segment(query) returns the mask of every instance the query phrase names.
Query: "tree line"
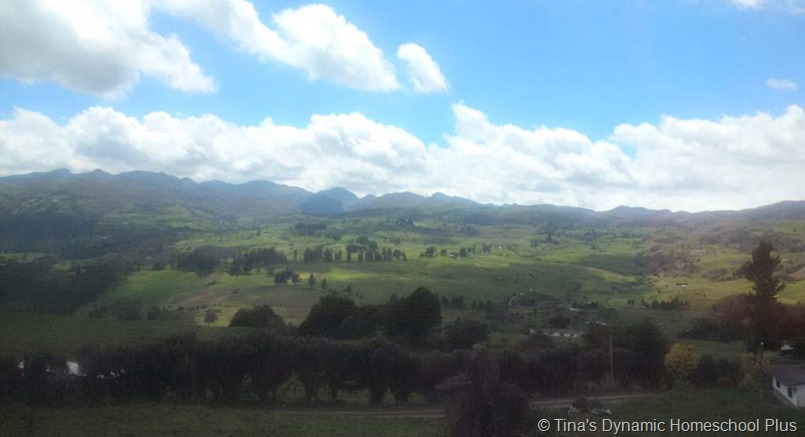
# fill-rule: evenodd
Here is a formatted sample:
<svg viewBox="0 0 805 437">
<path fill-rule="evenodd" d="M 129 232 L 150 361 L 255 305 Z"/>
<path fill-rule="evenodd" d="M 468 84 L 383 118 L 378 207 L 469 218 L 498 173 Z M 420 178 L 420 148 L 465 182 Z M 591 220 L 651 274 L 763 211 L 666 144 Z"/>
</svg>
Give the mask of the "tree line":
<svg viewBox="0 0 805 437">
<path fill-rule="evenodd" d="M 124 401 L 158 401 L 172 399 L 197 402 L 229 402 L 256 399 L 269 404 L 278 401 L 281 387 L 293 380 L 301 384 L 304 400 L 338 399 L 340 392 L 366 392 L 370 404 L 381 404 L 389 395 L 398 403 L 405 403 L 416 392 L 433 401 L 438 399 L 437 385 L 465 370 L 473 352 L 468 349 L 416 351 L 382 338 L 345 342 L 313 337 L 283 335 L 266 330 L 256 330 L 248 334 L 211 341 L 200 340 L 191 335 L 174 336 L 139 345 L 107 348 L 87 347 L 79 351 L 80 376 L 69 377 L 65 360 L 47 353 L 26 353 L 24 369 L 20 369 L 12 359 L 0 362 L 0 394 L 12 399 L 24 398 L 41 403 L 81 400 L 89 402 Z M 600 383 L 606 374 L 606 360 L 604 352 L 547 348 L 531 351 L 508 350 L 492 353 L 500 370 L 500 379 L 530 392 L 557 395 L 569 393 L 585 382 Z M 628 364 L 617 381 L 625 385 L 638 384 L 650 386 L 658 375 L 638 374 L 646 371 L 646 351 L 618 351 L 615 359 Z"/>
</svg>

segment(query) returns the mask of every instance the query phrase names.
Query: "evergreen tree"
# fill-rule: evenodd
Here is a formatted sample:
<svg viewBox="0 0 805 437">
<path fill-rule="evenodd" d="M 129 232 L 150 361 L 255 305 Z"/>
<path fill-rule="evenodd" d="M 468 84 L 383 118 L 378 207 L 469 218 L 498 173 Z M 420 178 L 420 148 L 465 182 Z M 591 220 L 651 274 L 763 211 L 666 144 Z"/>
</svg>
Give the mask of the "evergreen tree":
<svg viewBox="0 0 805 437">
<path fill-rule="evenodd" d="M 752 290 L 748 297 L 750 307 L 749 314 L 752 324 L 752 328 L 759 341 L 770 347 L 780 318 L 781 311 L 776 300 L 776 295 L 785 288 L 785 283 L 774 275 L 782 259 L 770 243 L 763 241 L 752 251 L 752 259 L 741 266 L 745 278 L 753 283 Z"/>
<path fill-rule="evenodd" d="M 752 299 L 756 305 L 770 304 L 776 301 L 776 295 L 786 287 L 780 278 L 773 276 L 781 261 L 779 255 L 771 244 L 767 242 L 760 242 L 757 248 L 752 251 L 752 259 L 743 265 L 742 270 L 745 278 L 753 283 L 752 292 L 753 290 Z"/>
</svg>

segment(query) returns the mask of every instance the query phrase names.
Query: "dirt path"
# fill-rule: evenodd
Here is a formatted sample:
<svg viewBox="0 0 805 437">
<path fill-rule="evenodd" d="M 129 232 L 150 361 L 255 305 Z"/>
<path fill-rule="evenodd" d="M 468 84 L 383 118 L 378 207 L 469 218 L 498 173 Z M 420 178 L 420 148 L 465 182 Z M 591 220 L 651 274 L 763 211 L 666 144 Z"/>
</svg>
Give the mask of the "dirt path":
<svg viewBox="0 0 805 437">
<path fill-rule="evenodd" d="M 441 407 L 406 409 L 397 409 L 393 406 L 392 409 L 364 410 L 275 410 L 276 414 L 301 415 L 334 416 L 361 418 L 381 418 L 398 419 L 402 418 L 419 419 L 436 419 L 445 417 L 445 412 Z M 639 399 L 658 398 L 661 393 L 623 393 L 588 397 L 589 402 L 597 400 L 609 405 Z M 552 409 L 569 407 L 577 397 L 565 398 L 547 399 L 531 402 L 530 405 L 537 408 Z"/>
<path fill-rule="evenodd" d="M 617 393 L 615 394 L 597 396 L 590 396 L 586 398 L 591 402 L 596 401 L 600 401 L 605 404 L 615 404 L 638 399 L 656 398 L 662 395 L 659 393 Z M 536 407 L 549 409 L 556 408 L 569 407 L 579 397 L 569 398 L 549 399 L 531 402 L 531 405 Z"/>
<path fill-rule="evenodd" d="M 426 408 L 406 410 L 391 409 L 385 410 L 346 410 L 342 411 L 330 410 L 289 410 L 287 411 L 279 410 L 275 412 L 279 414 L 300 415 L 333 416 L 361 418 L 399 418 L 422 419 L 433 419 L 444 418 L 445 414 L 443 409 L 438 407 Z"/>
</svg>

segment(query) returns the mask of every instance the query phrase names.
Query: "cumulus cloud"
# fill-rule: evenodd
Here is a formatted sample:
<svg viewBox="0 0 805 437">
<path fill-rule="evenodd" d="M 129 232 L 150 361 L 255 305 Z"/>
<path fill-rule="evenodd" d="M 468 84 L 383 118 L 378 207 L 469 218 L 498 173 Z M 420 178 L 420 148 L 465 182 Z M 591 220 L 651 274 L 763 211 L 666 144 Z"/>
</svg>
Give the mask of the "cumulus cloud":
<svg viewBox="0 0 805 437">
<path fill-rule="evenodd" d="M 53 81 L 73 89 L 108 97 L 119 97 L 125 94 L 142 75 L 153 77 L 178 90 L 198 92 L 213 92 L 216 88 L 214 81 L 193 61 L 186 46 L 174 35 L 160 35 L 150 30 L 148 25 L 149 5 L 143 2 L 128 2 L 79 0 L 68 2 L 56 2 L 41 0 L 9 0 L 0 10 L 0 76 L 12 77 L 26 82 Z"/>
<path fill-rule="evenodd" d="M 269 119 L 255 125 L 236 125 L 213 115 L 182 117 L 156 111 L 137 119 L 107 107 L 92 107 L 60 124 L 34 111 L 17 108 L 11 117 L 0 121 L 0 174 L 13 174 L 64 167 L 78 172 L 101 168 L 112 173 L 137 169 L 156 171 L 203 180 L 217 179 L 232 182 L 266 179 L 315 191 L 340 185 L 361 194 L 411 191 L 425 195 L 438 191 L 483 202 L 533 204 L 544 203 L 579 206 L 602 210 L 623 204 L 694 211 L 751 207 L 787 199 L 802 199 L 805 162 L 805 109 L 794 105 L 778 116 L 762 113 L 713 120 L 681 119 L 665 115 L 658 124 L 618 125 L 607 139 L 594 140 L 575 130 L 542 126 L 533 128 L 491 122 L 485 113 L 464 104 L 454 104 L 455 132 L 444 137 L 443 144 L 427 144 L 401 128 L 376 122 L 358 113 L 314 115 L 305 127 L 281 125 Z M 636 151 L 626 155 L 625 147 Z"/>
<path fill-rule="evenodd" d="M 766 86 L 771 89 L 780 90 L 791 90 L 795 91 L 798 90 L 798 84 L 792 80 L 786 79 L 771 78 L 766 81 Z"/>
<path fill-rule="evenodd" d="M 73 89 L 106 97 L 120 97 L 126 94 L 142 75 L 152 77 L 177 90 L 208 93 L 216 91 L 216 84 L 191 58 L 190 51 L 176 35 L 161 35 L 149 28 L 149 19 L 155 10 L 192 21 L 228 40 L 234 41 L 241 50 L 262 60 L 282 63 L 304 71 L 310 79 L 331 81 L 347 87 L 377 91 L 388 91 L 400 88 L 393 67 L 365 33 L 328 6 L 316 4 L 282 11 L 272 17 L 275 30 L 265 25 L 252 4 L 245 0 L 149 0 L 137 1 L 81 0 L 58 2 L 43 0 L 9 0 L 0 10 L 0 75 L 28 82 L 53 81 Z"/>
<path fill-rule="evenodd" d="M 397 57 L 407 65 L 408 74 L 413 85 L 415 91 L 422 93 L 439 92 L 445 92 L 448 88 L 447 82 L 438 65 L 431 57 L 424 48 L 416 44 L 411 43 L 407 43 L 399 46 L 397 53 Z"/>
<path fill-rule="evenodd" d="M 262 60 L 280 62 L 304 71 L 311 80 L 321 79 L 330 81 L 352 88 L 376 91 L 390 91 L 400 88 L 393 67 L 366 34 L 329 6 L 316 4 L 281 11 L 272 17 L 276 31 L 263 23 L 253 5 L 245 0 L 166 0 L 154 4 L 164 11 L 193 20 L 222 37 L 233 40 L 241 50 Z"/>
<path fill-rule="evenodd" d="M 726 116 L 716 121 L 694 119 L 684 120 L 665 115 L 659 124 L 619 125 L 610 139 L 617 144 L 634 146 L 638 151 L 631 167 L 638 187 L 646 193 L 647 199 L 653 204 L 683 205 L 692 210 L 746 207 L 789 199 L 801 199 L 803 195 L 802 187 L 805 179 L 801 169 L 805 167 L 805 153 L 801 146 L 805 138 L 805 112 L 800 106 L 790 106 L 782 115 L 775 117 L 765 113 L 735 117 Z"/>
<path fill-rule="evenodd" d="M 236 182 L 258 179 L 267 179 L 316 190 L 343 184 L 360 192 L 383 191 L 413 183 L 425 164 L 426 148 L 420 140 L 402 129 L 374 122 L 360 114 L 314 115 L 305 128 L 278 125 L 268 118 L 258 125 L 235 125 L 212 115 L 179 118 L 163 112 L 150 113 L 141 118 L 131 117 L 108 107 L 91 107 L 60 126 L 40 113 L 17 108 L 12 118 L 0 121 L 0 165 L 4 174 L 46 170 L 61 167 L 82 171 L 98 168 L 113 172 L 141 169 L 159 171 L 200 180 L 217 179 Z"/>
<path fill-rule="evenodd" d="M 396 90 L 400 87 L 391 64 L 385 59 L 381 50 L 372 43 L 364 32 L 325 5 L 312 5 L 293 10 L 286 10 L 274 16 L 274 20 L 281 30 L 286 43 L 285 50 L 274 55 L 281 61 L 306 71 L 312 79 L 324 78 L 354 88 L 382 91 Z"/>
<path fill-rule="evenodd" d="M 629 185 L 631 177 L 626 165 L 630 159 L 620 149 L 604 141 L 595 142 L 577 131 L 560 128 L 546 128 L 526 129 L 512 125 L 498 125 L 490 122 L 484 113 L 463 104 L 457 104 L 452 106 L 456 122 L 455 134 L 446 136 L 447 148 L 432 149 L 434 159 L 444 175 L 439 182 L 442 191 L 459 194 L 476 200 L 503 203 L 538 203 L 569 204 L 599 207 L 592 204 L 593 198 L 603 185 L 614 187 Z M 581 192 L 590 193 L 590 198 L 585 198 Z"/>
</svg>

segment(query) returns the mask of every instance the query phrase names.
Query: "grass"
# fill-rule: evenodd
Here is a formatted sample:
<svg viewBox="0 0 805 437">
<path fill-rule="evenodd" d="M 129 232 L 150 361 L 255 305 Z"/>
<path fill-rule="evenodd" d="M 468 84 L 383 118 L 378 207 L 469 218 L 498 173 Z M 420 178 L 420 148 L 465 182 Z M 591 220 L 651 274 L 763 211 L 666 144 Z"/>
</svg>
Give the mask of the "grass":
<svg viewBox="0 0 805 437">
<path fill-rule="evenodd" d="M 75 358 L 76 350 L 87 345 L 97 345 L 103 347 L 141 343 L 154 338 L 190 333 L 194 333 L 203 339 L 213 339 L 246 331 L 239 328 L 215 328 L 160 321 L 139 321 L 127 322 L 111 320 L 103 320 L 69 316 L 21 313 L 0 313 L 0 357 L 5 356 L 20 358 L 28 351 L 47 351 L 63 355 L 69 358 Z"/>
<path fill-rule="evenodd" d="M 537 227 L 513 225 L 495 226 L 477 226 L 478 235 L 469 237 L 461 233 L 456 225 L 435 220 L 420 222 L 415 230 L 387 230 L 379 218 L 332 220 L 327 229 L 343 232 L 340 241 L 320 237 L 296 235 L 290 223 L 280 223 L 255 230 L 224 233 L 202 233 L 177 243 L 175 248 L 188 250 L 205 244 L 246 250 L 262 247 L 275 247 L 287 254 L 289 267 L 301 274 L 303 281 L 313 272 L 319 281 L 326 278 L 329 287 L 343 290 L 350 285 L 354 292 L 349 296 L 359 304 L 384 303 L 394 294 L 402 296 L 422 285 L 445 297 L 462 295 L 468 304 L 475 300 L 499 302 L 514 294 L 535 292 L 556 298 L 561 303 L 595 300 L 618 311 L 626 321 L 649 316 L 664 325 L 664 330 L 673 336 L 689 327 L 689 320 L 707 314 L 711 305 L 724 297 L 749 291 L 749 284 L 741 279 L 719 280 L 727 277 L 750 256 L 733 247 L 699 243 L 702 233 L 686 233 L 678 229 L 616 231 L 604 229 L 578 228 L 565 231 L 553 237 L 557 244 L 546 243 L 547 235 Z M 204 312 L 197 309 L 210 307 L 220 312 L 216 325 L 224 326 L 239 308 L 268 302 L 289 322 L 299 324 L 323 292 L 319 287 L 309 288 L 304 283 L 293 286 L 278 286 L 262 272 L 234 277 L 220 271 L 204 276 L 186 272 L 164 270 L 133 273 L 126 282 L 104 296 L 102 300 L 133 299 L 147 305 L 166 305 L 195 309 L 195 321 L 202 324 Z M 364 235 L 383 245 L 407 252 L 408 260 L 388 262 L 316 263 L 307 264 L 291 259 L 294 249 L 300 254 L 307 248 L 320 245 L 342 251 L 350 241 Z M 658 243 L 668 253 L 686 255 L 700 270 L 695 274 L 664 272 L 652 278 L 654 284 L 638 284 L 638 255 Z M 628 307 L 626 300 L 668 300 L 677 297 L 692 303 L 692 310 L 663 313 Z M 462 247 L 492 245 L 491 253 L 455 259 L 446 256 L 420 257 L 420 253 L 431 244 L 452 253 Z M 791 283 L 779 297 L 785 303 L 802 302 L 805 297 L 805 281 Z M 538 247 L 531 248 L 530 239 L 538 240 Z M 784 254 L 797 262 L 799 254 Z"/>
<path fill-rule="evenodd" d="M 3 425 L 3 435 L 52 436 L 148 436 L 253 436 L 258 435 L 292 437 L 345 437 L 364 436 L 391 437 L 414 436 L 426 437 L 447 435 L 443 419 L 402 419 L 345 417 L 326 415 L 295 415 L 255 408 L 219 408 L 204 406 L 162 403 L 158 404 L 136 404 L 96 407 L 38 408 L 16 405 L 0 408 L 0 421 Z"/>
<path fill-rule="evenodd" d="M 805 425 L 805 415 L 800 411 L 784 406 L 774 399 L 769 391 L 764 390 L 764 395 L 761 400 L 758 389 L 691 389 L 672 391 L 660 399 L 623 404 L 624 420 L 679 419 L 692 421 L 737 420 L 751 420 L 767 418 L 798 422 L 800 431 Z M 766 431 L 761 428 L 761 435 L 784 435 Z"/>
<path fill-rule="evenodd" d="M 87 407 L 44 408 L 12 404 L 0 408 L 0 418 L 4 435 L 59 436 L 107 435 L 122 436 L 172 436 L 176 435 L 219 436 L 279 435 L 292 437 L 313 436 L 444 436 L 447 432 L 444 419 L 372 418 L 349 415 L 288 414 L 280 410 L 240 407 L 214 407 L 164 402 Z M 744 388 L 740 389 L 674 389 L 656 398 L 609 405 L 613 415 L 608 418 L 615 422 L 660 422 L 668 425 L 672 419 L 689 422 L 712 421 L 760 421 L 759 436 L 797 435 L 796 432 L 775 432 L 773 428 L 767 429 L 765 419 L 775 419 L 779 422 L 796 424 L 798 432 L 805 428 L 805 416 L 801 411 L 783 406 L 765 389 L 761 399 L 757 389 Z M 535 411 L 538 418 L 547 418 L 555 425 L 555 419 L 562 418 L 578 422 L 587 420 L 602 424 L 601 418 L 583 413 L 570 417 L 562 410 Z M 667 436 L 667 432 L 627 432 L 617 434 L 625 436 Z M 579 436 L 613 435 L 613 433 L 568 432 L 560 435 Z M 694 432 L 685 432 L 691 436 L 716 435 Z"/>
<path fill-rule="evenodd" d="M 509 254 L 480 254 L 464 259 L 452 259 L 448 257 L 421 258 L 388 262 L 314 263 L 289 262 L 288 266 L 301 274 L 303 284 L 283 286 L 274 284 L 273 279 L 260 272 L 239 276 L 231 276 L 221 271 L 202 276 L 193 273 L 171 270 L 153 271 L 145 270 L 131 274 L 127 281 L 103 296 L 98 303 L 127 299 L 136 300 L 145 306 L 158 305 L 191 308 L 213 305 L 222 310 L 218 324 L 228 324 L 227 315 L 231 315 L 238 308 L 264 303 L 275 305 L 277 310 L 287 321 L 298 324 L 305 318 L 309 309 L 323 293 L 319 286 L 310 288 L 303 282 L 312 272 L 319 281 L 326 279 L 329 287 L 342 290 L 349 286 L 355 291 L 351 297 L 360 304 L 381 303 L 388 301 L 392 294 L 407 295 L 421 285 L 445 296 L 463 295 L 468 304 L 475 300 L 496 302 L 514 294 L 533 291 L 558 298 L 563 301 L 582 300 L 584 296 L 611 291 L 613 283 L 626 283 L 630 278 L 613 272 L 574 264 L 536 261 Z"/>
<path fill-rule="evenodd" d="M 160 271 L 143 270 L 129 275 L 126 281 L 101 297 L 99 303 L 123 299 L 133 299 L 145 305 L 162 304 L 171 303 L 183 295 L 197 291 L 211 281 L 206 278 L 193 273 L 167 269 Z"/>
<path fill-rule="evenodd" d="M 131 274 L 126 281 L 102 296 L 96 303 L 106 304 L 123 299 L 138 301 L 145 307 L 154 305 L 189 311 L 197 324 L 204 324 L 204 313 L 209 309 L 217 310 L 219 318 L 213 325 L 226 326 L 237 309 L 267 303 L 288 322 L 298 325 L 305 319 L 310 308 L 326 292 L 317 285 L 311 289 L 304 282 L 311 273 L 341 292 L 349 285 L 353 291 L 348 295 L 359 304 L 386 303 L 392 295 L 404 296 L 422 285 L 443 296 L 463 296 L 468 306 L 474 301 L 504 302 L 509 296 L 534 292 L 549 296 L 566 306 L 574 301 L 596 301 L 616 311 L 619 320 L 635 321 L 647 316 L 657 321 L 671 338 L 690 326 L 690 320 L 707 315 L 712 304 L 727 296 L 749 292 L 750 284 L 742 279 L 730 279 L 731 273 L 750 257 L 733 246 L 701 243 L 705 231 L 690 232 L 676 228 L 624 230 L 580 227 L 564 230 L 551 236 L 556 244 L 547 243 L 547 235 L 539 225 L 474 226 L 478 234 L 468 237 L 458 224 L 424 218 L 413 228 L 402 230 L 387 226 L 385 216 L 328 220 L 328 229 L 343 233 L 339 242 L 329 238 L 298 235 L 293 229 L 294 220 L 310 220 L 293 218 L 257 229 L 218 233 L 201 230 L 174 245 L 176 249 L 185 250 L 207 245 L 246 250 L 262 247 L 276 247 L 289 257 L 288 267 L 301 274 L 303 284 L 278 286 L 263 270 L 240 276 L 230 276 L 221 270 L 205 275 L 168 269 L 160 271 L 144 270 Z M 408 261 L 377 262 L 303 263 L 300 258 L 305 249 L 320 246 L 338 250 L 359 236 L 366 236 L 383 246 L 406 251 Z M 658 247 L 663 252 L 693 261 L 698 269 L 694 274 L 675 271 L 664 271 L 650 278 L 650 283 L 638 281 L 640 271 L 636 262 L 643 251 Z M 626 300 L 669 300 L 675 297 L 688 301 L 693 308 L 685 311 L 652 311 L 628 306 Z M 779 296 L 781 303 L 805 302 L 805 281 L 791 282 Z M 463 259 L 437 255 L 444 248 L 448 253 L 474 245 L 479 252 Z M 784 261 L 795 263 L 805 262 L 805 254 L 783 253 Z M 447 321 L 459 317 L 483 317 L 482 313 L 466 310 L 448 316 Z M 801 234 L 804 227 L 778 225 L 793 237 Z M 436 245 L 437 256 L 429 258 L 419 256 L 430 245 Z M 165 219 L 179 220 L 186 211 L 177 211 Z M 481 244 L 492 246 L 491 253 L 480 254 Z M 498 326 L 504 336 L 512 327 Z M 293 250 L 299 253 L 299 261 L 293 261 Z M 531 239 L 538 241 L 537 247 L 531 247 Z"/>
<path fill-rule="evenodd" d="M 676 434 L 691 436 L 734 435 L 745 435 L 739 432 L 716 433 L 694 432 L 671 432 L 669 428 L 671 419 L 689 422 L 716 421 L 720 422 L 732 419 L 734 421 L 760 421 L 760 431 L 752 434 L 767 436 L 799 435 L 805 427 L 805 415 L 802 411 L 784 406 L 774 399 L 769 390 L 764 390 L 762 400 L 757 389 L 674 389 L 655 399 L 645 399 L 608 406 L 612 412 L 612 416 L 607 418 L 614 422 L 631 422 L 640 421 L 664 423 L 666 428 L 666 432 L 618 432 L 618 436 L 662 436 Z M 604 422 L 599 417 L 583 413 L 572 417 L 556 411 L 546 411 L 540 416 L 549 418 L 554 425 L 557 417 L 578 422 L 588 420 L 595 422 L 600 430 Z M 775 432 L 773 427 L 766 429 L 764 419 L 776 419 L 781 422 L 795 422 L 797 432 Z M 560 434 L 570 436 L 591 436 L 614 435 L 614 431 L 602 432 L 571 432 Z"/>
</svg>

